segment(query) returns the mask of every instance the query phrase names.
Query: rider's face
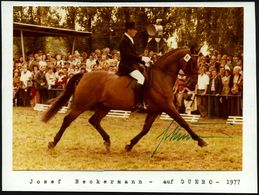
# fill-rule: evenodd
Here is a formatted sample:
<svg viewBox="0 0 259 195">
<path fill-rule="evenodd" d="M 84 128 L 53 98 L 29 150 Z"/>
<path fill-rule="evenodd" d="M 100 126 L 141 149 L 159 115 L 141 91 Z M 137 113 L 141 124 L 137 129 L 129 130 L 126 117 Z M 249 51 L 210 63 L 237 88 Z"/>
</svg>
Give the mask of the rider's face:
<svg viewBox="0 0 259 195">
<path fill-rule="evenodd" d="M 127 32 L 131 37 L 135 37 L 135 35 L 136 35 L 138 31 L 135 29 L 128 29 Z"/>
</svg>

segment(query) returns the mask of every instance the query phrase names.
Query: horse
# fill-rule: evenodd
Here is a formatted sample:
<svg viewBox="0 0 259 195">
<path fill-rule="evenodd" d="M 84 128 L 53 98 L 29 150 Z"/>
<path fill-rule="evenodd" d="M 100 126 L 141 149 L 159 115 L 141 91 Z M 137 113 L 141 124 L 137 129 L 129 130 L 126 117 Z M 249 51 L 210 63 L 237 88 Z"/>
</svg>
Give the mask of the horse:
<svg viewBox="0 0 259 195">
<path fill-rule="evenodd" d="M 89 72 L 82 74 L 76 74 L 69 80 L 63 93 L 55 101 L 43 116 L 42 121 L 47 122 L 58 112 L 60 108 L 66 104 L 72 95 L 74 95 L 74 100 L 72 108 L 68 115 L 64 117 L 63 122 L 53 141 L 49 141 L 48 148 L 54 148 L 61 138 L 67 127 L 81 114 L 90 108 L 95 107 L 95 113 L 89 118 L 89 122 L 99 133 L 104 141 L 104 146 L 108 152 L 111 144 L 109 135 L 105 131 L 100 124 L 101 120 L 106 116 L 111 109 L 134 111 L 135 104 L 134 95 L 134 79 L 128 76 L 120 76 L 120 75 L 103 71 L 99 71 L 97 72 Z M 185 120 L 181 117 L 173 103 L 173 87 L 180 69 L 183 70 L 187 77 L 197 79 L 198 71 L 197 63 L 198 55 L 193 52 L 194 50 L 190 48 L 179 48 L 170 51 L 160 57 L 158 61 L 152 65 L 150 77 L 147 87 L 144 88 L 144 99 L 147 114 L 142 131 L 131 140 L 130 143 L 125 146 L 125 149 L 128 153 L 136 145 L 143 136 L 147 134 L 156 118 L 163 112 L 167 113 L 171 117 L 183 128 L 187 131 L 193 140 L 198 141 L 198 146 L 203 147 L 209 145 L 193 131 Z"/>
</svg>

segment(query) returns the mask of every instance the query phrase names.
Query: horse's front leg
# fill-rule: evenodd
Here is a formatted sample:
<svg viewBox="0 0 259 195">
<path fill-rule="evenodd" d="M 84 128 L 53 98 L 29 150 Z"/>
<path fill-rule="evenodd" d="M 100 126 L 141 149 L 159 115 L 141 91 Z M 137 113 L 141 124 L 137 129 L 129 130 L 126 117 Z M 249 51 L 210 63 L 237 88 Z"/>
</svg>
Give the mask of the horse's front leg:
<svg viewBox="0 0 259 195">
<path fill-rule="evenodd" d="M 172 103 L 168 103 L 168 105 L 165 112 L 171 117 L 182 127 L 189 133 L 193 140 L 194 140 L 198 141 L 198 145 L 201 147 L 202 147 L 209 145 L 201 138 L 191 129 L 189 125 L 182 117 L 178 112 L 175 107 Z"/>
<path fill-rule="evenodd" d="M 130 144 L 129 144 L 125 146 L 125 150 L 128 152 L 131 151 L 131 150 L 136 143 L 145 135 L 148 133 L 152 125 L 156 118 L 160 113 L 155 112 L 153 113 L 148 113 L 148 114 L 145 120 L 145 123 L 141 132 L 131 140 Z"/>
</svg>

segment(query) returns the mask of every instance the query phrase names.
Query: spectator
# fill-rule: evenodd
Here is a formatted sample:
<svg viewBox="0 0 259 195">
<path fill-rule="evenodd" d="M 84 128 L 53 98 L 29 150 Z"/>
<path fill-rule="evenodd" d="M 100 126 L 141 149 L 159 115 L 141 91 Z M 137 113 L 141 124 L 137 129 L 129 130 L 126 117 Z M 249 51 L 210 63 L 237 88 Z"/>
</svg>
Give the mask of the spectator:
<svg viewBox="0 0 259 195">
<path fill-rule="evenodd" d="M 56 57 L 56 61 L 55 65 L 58 66 L 59 66 L 63 67 L 64 65 L 64 60 L 62 59 L 60 54 L 57 54 Z"/>
<path fill-rule="evenodd" d="M 42 58 L 43 52 L 42 50 L 39 50 L 38 53 L 37 53 L 40 61 L 43 61 L 43 56 Z"/>
<path fill-rule="evenodd" d="M 239 59 L 239 58 L 236 54 L 233 58 L 232 66 L 233 68 L 238 65 Z"/>
<path fill-rule="evenodd" d="M 29 106 L 31 105 L 30 100 L 31 102 L 31 97 L 32 81 L 32 74 L 27 68 L 27 64 L 24 64 L 22 68 L 22 70 L 20 79 L 22 83 L 21 90 L 20 88 L 21 94 L 20 92 L 21 96 L 22 106 Z"/>
<path fill-rule="evenodd" d="M 204 67 L 207 69 L 209 68 L 206 57 L 205 56 L 201 56 L 199 59 L 198 66 L 199 67 L 203 66 Z"/>
<path fill-rule="evenodd" d="M 61 65 L 56 65 L 54 69 L 55 78 L 57 79 L 59 76 L 59 72 L 62 68 Z"/>
<path fill-rule="evenodd" d="M 80 70 L 78 65 L 75 66 L 74 74 L 76 74 L 80 73 Z"/>
<path fill-rule="evenodd" d="M 86 69 L 87 68 L 81 67 L 80 72 L 84 74 L 85 73 L 87 72 Z"/>
<path fill-rule="evenodd" d="M 100 62 L 98 62 L 101 58 L 101 56 L 102 54 L 100 49 L 96 49 L 94 53 L 95 53 L 95 58 L 97 62 L 98 63 Z"/>
<path fill-rule="evenodd" d="M 155 54 L 155 52 L 151 50 L 150 52 L 149 50 L 149 58 L 152 59 L 154 54 Z"/>
<path fill-rule="evenodd" d="M 151 59 L 151 64 L 152 64 L 156 63 L 158 59 L 158 56 L 155 52 Z"/>
<path fill-rule="evenodd" d="M 227 57 L 227 67 L 228 65 L 231 71 L 233 67 L 232 62 L 232 57 L 233 56 L 229 55 Z"/>
<path fill-rule="evenodd" d="M 18 62 L 16 62 L 14 66 L 14 69 L 17 69 L 19 72 L 20 75 L 22 68 L 22 63 Z"/>
<path fill-rule="evenodd" d="M 107 55 L 106 54 L 102 54 L 100 60 L 99 61 L 99 65 L 102 69 L 103 70 L 107 71 L 109 67 L 109 64 L 107 60 L 108 60 L 107 57 Z"/>
<path fill-rule="evenodd" d="M 47 81 L 45 76 L 46 66 L 46 62 L 41 61 L 39 64 L 40 66 L 40 70 L 36 73 L 35 78 L 35 85 L 37 92 L 38 90 L 39 96 L 40 101 L 36 103 L 45 103 L 47 99 L 48 95 L 48 88 Z"/>
<path fill-rule="evenodd" d="M 64 65 L 66 64 L 69 65 L 73 63 L 74 57 L 73 55 L 68 55 L 68 58 Z"/>
<path fill-rule="evenodd" d="M 53 72 L 54 67 L 52 66 L 51 65 L 48 69 L 48 70 L 45 75 L 48 87 L 48 99 L 51 99 L 56 97 L 56 92 L 53 90 L 51 89 L 54 89 L 56 87 L 55 84 L 56 77 L 54 71 Z"/>
<path fill-rule="evenodd" d="M 241 115 L 241 101 L 240 103 L 241 98 L 240 98 L 242 91 L 243 80 L 242 76 L 240 72 L 241 72 L 241 67 L 239 66 L 235 66 L 233 70 L 233 74 L 230 78 L 230 90 L 232 95 L 230 103 L 230 115 L 236 116 L 237 115 Z"/>
<path fill-rule="evenodd" d="M 70 65 L 68 69 L 68 76 L 71 72 L 72 73 L 74 74 L 75 70 L 75 65 L 71 64 Z"/>
<path fill-rule="evenodd" d="M 33 65 L 32 78 L 32 85 L 31 94 L 32 102 L 31 106 L 35 106 L 36 103 L 40 102 L 39 92 L 37 90 L 35 84 L 36 86 L 35 81 L 35 76 L 36 74 L 39 70 L 38 65 Z"/>
<path fill-rule="evenodd" d="M 225 69 L 226 68 L 230 68 L 228 69 L 232 68 L 228 65 L 227 64 L 227 59 L 223 58 L 224 57 L 223 55 L 221 62 L 220 67 L 223 67 Z"/>
<path fill-rule="evenodd" d="M 210 78 L 211 76 L 211 72 L 213 68 L 214 67 L 207 69 L 205 67 L 205 72 L 208 77 Z"/>
<path fill-rule="evenodd" d="M 207 74 L 205 74 L 205 67 L 201 66 L 203 67 L 200 67 L 199 72 L 197 84 L 195 88 L 195 94 L 197 94 L 197 106 L 199 113 L 200 111 L 201 117 L 206 117 L 208 113 L 207 110 L 207 100 L 206 95 L 209 83 L 209 78 Z"/>
<path fill-rule="evenodd" d="M 213 56 L 217 56 L 219 53 L 219 51 L 215 49 L 213 51 Z"/>
<path fill-rule="evenodd" d="M 41 61 L 45 61 L 49 63 L 50 65 L 51 61 L 51 57 L 50 54 L 43 54 L 41 58 Z M 47 63 L 47 65 L 48 65 L 48 64 Z"/>
<path fill-rule="evenodd" d="M 142 56 L 142 60 L 145 62 L 145 66 L 149 67 L 151 62 L 151 57 L 149 57 L 149 53 L 148 49 L 145 49 Z M 153 53 L 152 58 L 154 55 Z"/>
<path fill-rule="evenodd" d="M 110 48 L 106 47 L 108 48 L 104 48 L 102 54 L 105 54 L 107 57 L 107 59 L 112 59 L 112 56 L 110 52 Z"/>
<path fill-rule="evenodd" d="M 96 60 L 92 54 L 91 54 L 87 60 L 86 61 L 86 68 L 87 72 L 91 72 L 93 70 L 93 66 L 96 64 Z"/>
<path fill-rule="evenodd" d="M 117 66 L 114 62 L 109 66 L 108 71 L 110 73 L 116 73 L 118 70 Z"/>
<path fill-rule="evenodd" d="M 61 59 L 64 63 L 68 60 L 67 57 L 67 55 L 66 54 L 62 54 Z M 63 65 L 62 66 L 63 68 Z"/>
<path fill-rule="evenodd" d="M 68 84 L 68 82 L 74 75 L 74 73 L 69 73 L 68 77 L 66 81 Z"/>
<path fill-rule="evenodd" d="M 222 85 L 221 78 L 219 78 L 219 77 L 215 68 L 214 68 L 211 73 L 211 77 L 208 88 L 208 95 L 209 93 L 208 100 L 208 117 L 211 118 L 219 117 L 219 111 L 220 105 L 219 96 L 221 93 L 222 89 Z"/>
<path fill-rule="evenodd" d="M 223 54 L 219 53 L 217 55 L 217 63 L 220 64 L 222 63 L 222 55 Z"/>
<path fill-rule="evenodd" d="M 241 67 L 239 66 L 235 66 L 233 70 L 233 74 L 230 78 L 230 86 L 232 95 L 236 95 L 241 93 L 242 77 L 241 72 L 240 74 L 241 70 Z"/>
<path fill-rule="evenodd" d="M 118 69 L 118 68 L 120 57 L 118 52 L 117 52 L 113 54 L 113 59 L 112 57 L 113 61 L 112 59 L 112 64 L 114 67 L 114 68 Z"/>
<path fill-rule="evenodd" d="M 16 106 L 20 106 L 20 90 L 22 83 L 20 79 L 19 72 L 19 70 L 17 69 L 14 70 L 13 85 L 13 105 Z"/>
<path fill-rule="evenodd" d="M 222 91 L 221 95 L 223 96 L 222 99 L 222 114 L 223 118 L 228 118 L 229 112 L 229 97 L 228 97 L 230 94 L 230 88 L 229 86 L 230 82 L 230 78 L 231 74 L 229 69 L 227 69 L 225 70 L 225 74 L 222 78 Z"/>
<path fill-rule="evenodd" d="M 32 73 L 33 69 L 34 61 L 34 57 L 32 52 L 28 52 L 27 56 L 28 58 L 28 68 L 27 66 L 28 70 L 30 70 Z"/>
<path fill-rule="evenodd" d="M 112 55 L 113 55 L 113 59 L 119 62 L 120 60 L 120 52 L 116 50 L 113 50 Z"/>
<path fill-rule="evenodd" d="M 184 98 L 183 100 L 184 94 L 185 92 L 187 87 L 186 86 L 186 80 L 185 82 L 186 77 L 183 71 L 181 70 L 180 70 L 177 77 L 175 85 L 174 93 L 176 102 L 175 103 L 176 109 L 177 107 L 178 112 L 183 113 L 185 111 L 184 104 Z"/>
<path fill-rule="evenodd" d="M 55 84 L 56 88 L 60 89 L 64 89 L 67 83 L 67 78 L 68 78 L 66 74 L 65 74 L 63 70 L 60 70 L 58 74 L 60 75 L 58 76 L 60 77 L 56 78 Z"/>
<path fill-rule="evenodd" d="M 211 67 L 216 69 L 217 72 L 219 72 L 220 65 L 217 61 L 217 60 L 216 56 L 213 55 L 210 60 L 209 66 L 211 69 Z"/>
<path fill-rule="evenodd" d="M 222 76 L 223 78 L 225 74 L 225 69 L 221 64 L 218 75 L 221 80 Z"/>
<path fill-rule="evenodd" d="M 86 64 L 88 57 L 87 59 L 88 55 L 85 51 L 83 53 L 82 51 L 81 60 L 80 58 L 81 64 Z"/>
<path fill-rule="evenodd" d="M 79 51 L 77 50 L 75 50 L 73 57 L 72 65 L 73 63 L 73 65 L 77 65 L 81 64 L 80 55 Z"/>
<path fill-rule="evenodd" d="M 62 69 L 63 72 L 66 77 L 68 77 L 68 67 L 64 66 Z"/>
</svg>

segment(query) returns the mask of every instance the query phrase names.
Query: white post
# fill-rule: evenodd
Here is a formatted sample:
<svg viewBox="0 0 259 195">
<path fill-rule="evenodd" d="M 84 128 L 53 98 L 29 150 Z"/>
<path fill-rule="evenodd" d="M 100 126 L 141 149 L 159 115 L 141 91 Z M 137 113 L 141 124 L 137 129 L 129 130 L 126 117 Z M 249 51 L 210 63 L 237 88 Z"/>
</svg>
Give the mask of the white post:
<svg viewBox="0 0 259 195">
<path fill-rule="evenodd" d="M 72 53 L 70 54 L 73 54 L 75 49 L 75 43 L 76 37 L 74 36 L 72 48 Z"/>
<path fill-rule="evenodd" d="M 23 34 L 23 30 L 20 30 L 21 40 L 22 54 L 23 58 L 23 62 L 25 62 L 25 57 L 24 44 Z"/>
</svg>

